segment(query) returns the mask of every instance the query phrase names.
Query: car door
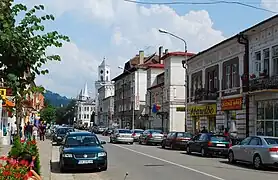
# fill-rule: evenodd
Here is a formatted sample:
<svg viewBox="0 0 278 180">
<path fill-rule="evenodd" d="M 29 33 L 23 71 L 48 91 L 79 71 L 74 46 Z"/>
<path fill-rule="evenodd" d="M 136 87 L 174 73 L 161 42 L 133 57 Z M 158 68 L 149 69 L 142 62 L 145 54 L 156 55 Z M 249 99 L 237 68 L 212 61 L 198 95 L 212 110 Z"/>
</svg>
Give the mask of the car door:
<svg viewBox="0 0 278 180">
<path fill-rule="evenodd" d="M 169 133 L 166 139 L 166 146 L 170 146 L 170 145 L 172 142 L 173 137 L 175 133 L 171 132 L 173 133 Z"/>
<path fill-rule="evenodd" d="M 204 143 L 207 138 L 207 134 L 201 134 L 201 136 L 197 139 L 195 143 L 196 149 L 197 152 L 201 152 L 202 146 L 203 148 Z"/>
<path fill-rule="evenodd" d="M 201 135 L 201 134 L 197 135 L 192 139 L 192 141 L 190 143 L 190 148 L 192 152 L 197 152 L 197 148 L 198 150 L 197 145 L 196 143 L 198 142 L 198 141 Z"/>
<path fill-rule="evenodd" d="M 255 153 L 261 148 L 262 144 L 262 142 L 260 138 L 258 137 L 253 137 L 249 142 L 247 146 L 246 144 L 246 154 L 245 159 L 246 157 L 245 161 L 249 162 L 253 162 L 253 158 Z"/>
<path fill-rule="evenodd" d="M 113 134 L 112 139 L 113 140 L 115 141 L 116 139 L 116 135 L 118 134 L 118 130 L 114 130 Z"/>
<path fill-rule="evenodd" d="M 246 153 L 247 150 L 246 147 L 252 138 L 253 137 L 248 137 L 246 138 L 240 142 L 240 144 L 233 147 L 234 158 L 241 161 L 244 161 Z"/>
</svg>

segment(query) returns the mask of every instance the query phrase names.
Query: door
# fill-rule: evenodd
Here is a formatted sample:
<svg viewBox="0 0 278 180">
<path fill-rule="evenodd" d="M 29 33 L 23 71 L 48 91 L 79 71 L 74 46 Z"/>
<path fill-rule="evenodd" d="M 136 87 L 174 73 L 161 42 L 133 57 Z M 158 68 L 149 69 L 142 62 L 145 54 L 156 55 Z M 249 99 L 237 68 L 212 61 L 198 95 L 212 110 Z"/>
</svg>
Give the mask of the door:
<svg viewBox="0 0 278 180">
<path fill-rule="evenodd" d="M 166 146 L 170 146 L 170 145 L 172 141 L 172 139 L 175 134 L 176 133 L 169 133 L 166 139 Z"/>
<path fill-rule="evenodd" d="M 202 134 L 200 134 L 196 136 L 192 139 L 192 143 L 190 145 L 191 151 L 196 152 L 198 152 L 197 144 L 199 140 L 199 138 L 200 138 Z"/>
<path fill-rule="evenodd" d="M 234 158 L 238 160 L 243 160 L 247 158 L 243 157 L 246 155 L 246 151 L 247 151 L 246 147 L 249 143 L 252 138 L 253 137 L 249 137 L 245 138 L 243 141 L 242 140 L 240 144 L 233 147 Z"/>
<path fill-rule="evenodd" d="M 197 140 L 195 144 L 196 144 L 196 150 L 197 152 L 201 152 L 201 150 L 204 146 L 207 141 L 207 134 L 201 134 L 201 135 L 198 140 Z"/>
<path fill-rule="evenodd" d="M 251 162 L 253 162 L 253 157 L 256 152 L 260 150 L 261 147 L 262 149 L 262 142 L 260 138 L 258 137 L 256 137 L 252 138 L 248 144 L 247 146 L 246 144 L 246 156 L 243 157 L 247 159 L 244 159 L 244 161 Z"/>
</svg>

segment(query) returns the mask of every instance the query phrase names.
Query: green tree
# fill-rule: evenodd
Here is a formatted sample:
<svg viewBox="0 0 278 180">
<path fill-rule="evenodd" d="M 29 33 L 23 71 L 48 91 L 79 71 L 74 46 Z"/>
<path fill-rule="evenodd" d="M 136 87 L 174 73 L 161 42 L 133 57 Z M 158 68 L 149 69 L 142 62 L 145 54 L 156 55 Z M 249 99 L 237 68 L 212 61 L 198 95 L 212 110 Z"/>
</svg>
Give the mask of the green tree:
<svg viewBox="0 0 278 180">
<path fill-rule="evenodd" d="M 56 115 L 57 115 L 56 119 L 56 123 L 60 124 L 64 124 L 71 123 L 71 125 L 73 121 L 75 116 L 75 108 L 76 102 L 75 100 L 71 100 L 67 106 L 65 107 L 61 107 L 56 109 Z"/>
<path fill-rule="evenodd" d="M 7 86 L 13 89 L 15 99 L 16 107 L 17 124 L 19 125 L 23 116 L 22 110 L 23 108 L 23 103 L 27 95 L 33 92 L 43 91 L 43 88 L 34 86 L 34 81 L 37 75 L 43 75 L 49 73 L 48 69 L 41 68 L 50 60 L 60 61 L 61 59 L 59 55 L 47 55 L 46 50 L 50 47 L 62 47 L 64 41 L 69 41 L 68 37 L 60 34 L 56 31 L 44 33 L 44 28 L 43 21 L 54 20 L 54 16 L 51 14 L 40 16 L 36 15 L 38 11 L 43 11 L 45 6 L 41 5 L 35 6 L 29 10 L 24 4 L 13 4 L 13 0 L 1 0 L 0 5 L 0 65 L 1 69 L 0 73 L 0 77 L 3 78 Z M 24 14 L 23 18 L 20 18 L 22 13 Z"/>
<path fill-rule="evenodd" d="M 40 116 L 42 120 L 47 122 L 48 123 L 55 122 L 56 118 L 56 108 L 50 105 L 47 106 L 40 111 Z"/>
</svg>

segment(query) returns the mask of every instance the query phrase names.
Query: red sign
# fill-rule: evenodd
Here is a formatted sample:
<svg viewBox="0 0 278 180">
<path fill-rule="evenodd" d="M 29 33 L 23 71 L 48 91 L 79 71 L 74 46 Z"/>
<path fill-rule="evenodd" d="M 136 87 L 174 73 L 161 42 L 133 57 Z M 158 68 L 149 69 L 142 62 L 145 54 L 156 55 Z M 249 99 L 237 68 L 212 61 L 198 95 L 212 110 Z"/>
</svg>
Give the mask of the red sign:
<svg viewBox="0 0 278 180">
<path fill-rule="evenodd" d="M 240 97 L 238 98 L 226 99 L 222 100 L 221 105 L 221 109 L 222 111 L 229 110 L 241 110 L 242 108 L 242 99 L 244 98 Z"/>
</svg>

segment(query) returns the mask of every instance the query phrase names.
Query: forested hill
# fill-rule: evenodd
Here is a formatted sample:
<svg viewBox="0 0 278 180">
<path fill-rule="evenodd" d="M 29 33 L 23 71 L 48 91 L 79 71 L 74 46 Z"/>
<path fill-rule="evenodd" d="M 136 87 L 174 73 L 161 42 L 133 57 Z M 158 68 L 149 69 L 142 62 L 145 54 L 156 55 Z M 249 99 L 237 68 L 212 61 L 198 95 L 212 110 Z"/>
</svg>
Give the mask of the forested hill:
<svg viewBox="0 0 278 180">
<path fill-rule="evenodd" d="M 61 105 L 66 106 L 71 100 L 64 96 L 62 96 L 57 93 L 51 92 L 53 91 L 46 90 L 45 94 L 44 95 L 45 98 L 47 102 L 51 104 L 51 105 L 56 107 L 60 107 Z"/>
</svg>

